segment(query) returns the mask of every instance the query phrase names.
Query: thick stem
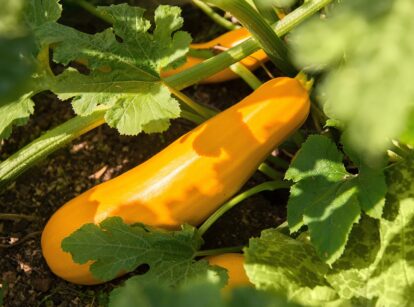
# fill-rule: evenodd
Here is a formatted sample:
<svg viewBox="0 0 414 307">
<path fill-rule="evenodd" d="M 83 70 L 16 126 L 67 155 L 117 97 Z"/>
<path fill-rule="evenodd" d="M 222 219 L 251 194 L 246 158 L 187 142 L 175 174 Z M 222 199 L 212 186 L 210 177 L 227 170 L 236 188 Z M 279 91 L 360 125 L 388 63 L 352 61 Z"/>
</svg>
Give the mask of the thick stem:
<svg viewBox="0 0 414 307">
<path fill-rule="evenodd" d="M 199 64 L 189 68 L 184 71 L 168 77 L 164 81 L 174 88 L 180 90 L 199 82 L 204 79 L 219 72 L 225 68 L 241 60 L 261 48 L 258 42 L 251 38 L 242 43 L 223 52 L 211 58 L 206 60 Z M 275 24 L 273 28 L 276 33 L 279 37 L 283 36 L 299 24 L 334 0 L 310 0 Z"/>
<path fill-rule="evenodd" d="M 224 10 L 228 11 L 240 21 L 244 27 L 246 27 L 253 36 L 260 44 L 265 52 L 276 66 L 287 75 L 292 77 L 296 74 L 296 70 L 290 62 L 287 49 L 283 41 L 276 34 L 270 25 L 263 19 L 259 13 L 244 0 L 205 0 Z"/>
<path fill-rule="evenodd" d="M 198 0 L 192 0 L 192 2 L 217 24 L 228 30 L 234 30 L 241 27 L 234 24 L 230 21 L 226 19 L 214 11 L 215 10 L 202 1 Z"/>
<path fill-rule="evenodd" d="M 54 151 L 85 133 L 104 123 L 104 116 L 105 110 L 98 110 L 90 115 L 83 117 L 77 116 L 54 128 L 24 147 L 0 164 L 0 189 L 4 187 L 23 172 L 29 167 L 34 165 Z"/>
<path fill-rule="evenodd" d="M 291 184 L 288 182 L 279 180 L 275 181 L 269 181 L 258 185 L 250 189 L 239 194 L 224 204 L 207 219 L 199 228 L 199 232 L 202 237 L 205 233 L 222 215 L 245 199 L 263 191 L 272 191 L 278 189 L 289 188 Z"/>
</svg>

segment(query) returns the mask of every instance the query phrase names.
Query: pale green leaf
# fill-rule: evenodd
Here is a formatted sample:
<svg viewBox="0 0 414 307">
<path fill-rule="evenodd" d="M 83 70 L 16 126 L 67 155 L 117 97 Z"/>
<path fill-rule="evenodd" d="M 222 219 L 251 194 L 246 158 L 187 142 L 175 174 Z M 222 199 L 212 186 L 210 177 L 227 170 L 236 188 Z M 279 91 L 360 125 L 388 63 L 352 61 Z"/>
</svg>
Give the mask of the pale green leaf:
<svg viewBox="0 0 414 307">
<path fill-rule="evenodd" d="M 17 100 L 9 103 L 0 104 L 0 114 L 2 114 L 0 117 L 0 140 L 8 137 L 11 133 L 13 126 L 17 126 L 24 125 L 27 121 L 29 117 L 34 111 L 34 104 L 29 95 L 24 95 Z"/>
<path fill-rule="evenodd" d="M 279 295 L 270 291 L 260 291 L 250 287 L 235 288 L 229 295 L 222 295 L 217 284 L 211 283 L 207 281 L 194 281 L 176 288 L 168 288 L 162 285 L 156 284 L 143 284 L 131 278 L 121 287 L 111 292 L 109 307 L 195 307 L 258 307 L 299 307 L 299 305 L 288 302 Z"/>
<path fill-rule="evenodd" d="M 170 126 L 170 120 L 180 116 L 180 110 L 178 102 L 172 97 L 167 86 L 160 82 L 159 72 L 162 68 L 176 63 L 187 53 L 191 39 L 188 33 L 177 31 L 182 25 L 183 21 L 180 15 L 180 8 L 161 5 L 155 12 L 155 28 L 153 32 L 149 32 L 151 25 L 149 21 L 144 18 L 144 9 L 122 4 L 99 8 L 100 12 L 114 20 L 114 27 L 93 35 L 83 33 L 71 28 L 55 23 L 46 23 L 35 32 L 43 44 L 57 44 L 54 50 L 54 60 L 65 65 L 73 61 L 80 61 L 92 70 L 89 75 L 83 75 L 73 69 L 67 69 L 57 77 L 51 88 L 62 100 L 73 98 L 72 102 L 75 112 L 82 116 L 88 115 L 98 108 L 104 107 L 108 109 L 105 115 L 105 120 L 112 127 L 116 127 L 121 134 L 135 135 L 141 132 L 152 133 L 165 131 Z M 118 36 L 123 42 L 117 41 Z"/>
<path fill-rule="evenodd" d="M 98 226 L 94 224 L 87 224 L 62 241 L 63 250 L 71 253 L 74 261 L 81 264 L 93 260 L 90 269 L 93 275 L 98 279 L 104 281 L 115 278 L 121 272 L 129 272 L 144 264 L 148 264 L 149 270 L 144 274 L 133 277 L 141 283 L 154 282 L 161 283 L 170 286 L 185 282 L 200 275 L 204 276 L 210 271 L 220 272 L 219 268 L 210 267 L 206 261 L 194 261 L 195 253 L 203 242 L 196 229 L 190 226 L 184 226 L 181 231 L 168 232 L 148 228 L 143 225 L 125 225 L 120 217 L 113 217 L 105 220 Z"/>
<path fill-rule="evenodd" d="M 387 196 L 387 202 L 384 212 L 385 217 L 378 222 L 367 219 L 357 229 L 356 233 L 351 236 L 346 252 L 343 256 L 334 266 L 332 271 L 327 274 L 327 279 L 333 287 L 335 287 L 340 295 L 345 298 L 354 297 L 363 297 L 377 300 L 376 306 L 410 306 L 414 300 L 414 189 L 414 160 L 411 158 L 406 161 L 400 163 L 389 168 L 387 172 L 387 180 L 389 188 Z"/>
<path fill-rule="evenodd" d="M 25 19 L 27 24 L 33 29 L 35 29 L 40 26 L 46 23 L 51 22 L 57 21 L 61 16 L 62 8 L 60 4 L 59 5 L 59 0 L 28 0 L 26 5 L 25 12 Z"/>
<path fill-rule="evenodd" d="M 410 0 L 370 0 L 364 1 L 356 0 L 340 1 L 327 19 L 315 19 L 305 24 L 291 38 L 297 63 L 302 67 L 324 67 L 328 70 L 323 82 L 319 85 L 318 90 L 323 103 L 324 110 L 327 115 L 344 123 L 346 137 L 354 148 L 364 156 L 365 162 L 371 163 L 380 157 L 392 138 L 397 138 L 405 129 L 414 106 L 414 88 L 411 83 L 414 78 L 414 57 L 414 41 L 407 33 L 414 33 L 414 2 Z"/>
<path fill-rule="evenodd" d="M 261 237 L 250 239 L 249 246 L 245 251 L 245 267 L 248 277 L 258 289 L 269 290 L 274 290 L 279 293 L 283 293 L 290 300 L 309 305 L 318 305 L 338 299 L 338 296 L 325 280 L 324 277 L 328 270 L 328 266 L 321 261 L 311 245 L 303 241 L 294 240 L 289 237 L 282 234 L 277 229 L 270 229 L 262 232 Z"/>
</svg>

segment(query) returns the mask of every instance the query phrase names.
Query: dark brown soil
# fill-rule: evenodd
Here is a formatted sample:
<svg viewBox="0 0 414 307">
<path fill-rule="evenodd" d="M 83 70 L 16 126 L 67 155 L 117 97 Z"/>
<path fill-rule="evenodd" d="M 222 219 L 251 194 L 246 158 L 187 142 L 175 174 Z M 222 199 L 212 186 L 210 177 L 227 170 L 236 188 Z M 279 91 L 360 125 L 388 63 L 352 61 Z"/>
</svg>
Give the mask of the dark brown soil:
<svg viewBox="0 0 414 307">
<path fill-rule="evenodd" d="M 121 136 L 114 130 L 105 125 L 90 132 L 53 154 L 47 159 L 24 174 L 13 184 L 0 194 L 0 214 L 5 213 L 25 214 L 31 216 L 34 220 L 0 220 L 0 282 L 6 289 L 5 306 L 104 306 L 106 301 L 106 295 L 120 280 L 100 286 L 88 287 L 77 286 L 59 279 L 50 272 L 42 257 L 39 238 L 46 221 L 56 209 L 73 197 L 97 184 L 110 179 L 143 162 L 181 135 L 192 128 L 194 124 L 181 120 L 175 120 L 169 130 L 163 134 L 141 135 L 134 137 Z M 205 235 L 205 248 L 245 245 L 250 237 L 259 235 L 262 229 L 276 226 L 284 220 L 285 213 L 286 191 L 274 193 L 263 193 L 247 200 L 224 215 Z M 36 111 L 28 125 L 14 130 L 12 137 L 0 145 L 0 159 L 2 160 L 38 136 L 44 131 L 53 127 L 73 116 L 69 102 L 58 101 L 52 93 L 43 93 L 36 96 Z M 238 80 L 217 85 L 195 86 L 185 91 L 195 100 L 222 109 L 236 102 L 251 91 L 242 81 Z M 102 29 L 105 25 L 86 14 L 81 18 L 77 15 L 71 15 L 65 21 L 75 22 L 83 21 L 77 25 L 81 28 L 87 28 L 92 32 Z M 246 188 L 266 180 L 264 176 L 258 173 L 246 184 Z M 202 24 L 211 24 L 207 19 L 198 15 Z M 185 15 L 196 14 L 190 9 L 185 9 Z M 215 26 L 210 29 L 220 29 Z M 9 246 L 15 242 L 16 246 Z M 69 11 L 75 12 L 72 7 Z"/>
</svg>

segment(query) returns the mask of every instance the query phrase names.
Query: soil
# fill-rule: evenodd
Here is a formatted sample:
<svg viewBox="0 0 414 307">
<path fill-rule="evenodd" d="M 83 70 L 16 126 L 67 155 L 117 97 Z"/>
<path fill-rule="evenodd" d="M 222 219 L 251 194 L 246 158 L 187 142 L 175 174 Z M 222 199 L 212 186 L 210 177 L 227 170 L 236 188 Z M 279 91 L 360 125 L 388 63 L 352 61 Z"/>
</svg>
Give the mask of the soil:
<svg viewBox="0 0 414 307">
<path fill-rule="evenodd" d="M 108 292 L 127 277 L 100 286 L 84 287 L 65 282 L 51 273 L 42 257 L 40 246 L 40 233 L 48 219 L 62 204 L 86 190 L 118 175 L 146 160 L 193 127 L 192 123 L 180 119 L 172 122 L 171 128 L 165 133 L 148 135 L 144 134 L 134 137 L 120 136 L 117 131 L 104 125 L 84 135 L 67 146 L 57 151 L 45 160 L 22 175 L 19 179 L 0 194 L 0 214 L 11 213 L 29 215 L 29 219 L 24 218 L 13 220 L 0 219 L 0 282 L 5 290 L 5 306 L 105 306 Z M 250 198 L 229 211 L 213 225 L 205 235 L 205 248 L 213 248 L 246 245 L 250 237 L 258 236 L 261 230 L 279 225 L 285 220 L 287 190 L 276 192 L 266 192 Z M 74 115 L 69 103 L 59 101 L 52 93 L 46 92 L 35 96 L 36 105 L 35 114 L 25 126 L 14 129 L 12 137 L 0 144 L 0 159 L 2 160 L 49 129 L 70 118 Z M 196 101 L 222 109 L 236 102 L 251 91 L 241 79 L 217 85 L 200 85 L 189 88 L 185 92 Z M 212 36 L 223 30 L 190 6 L 186 6 L 183 13 L 187 18 L 185 28 L 198 38 Z M 106 25 L 92 16 L 74 7 L 68 7 L 61 21 L 88 32 L 101 31 Z M 268 179 L 257 172 L 243 189 L 253 186 Z"/>
</svg>

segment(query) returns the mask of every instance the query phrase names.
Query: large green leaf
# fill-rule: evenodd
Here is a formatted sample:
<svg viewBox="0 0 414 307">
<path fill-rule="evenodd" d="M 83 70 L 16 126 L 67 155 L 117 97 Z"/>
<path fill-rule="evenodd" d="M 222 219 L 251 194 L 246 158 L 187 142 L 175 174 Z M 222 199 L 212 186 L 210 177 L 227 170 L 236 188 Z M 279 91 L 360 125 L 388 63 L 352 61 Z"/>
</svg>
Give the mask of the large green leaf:
<svg viewBox="0 0 414 307">
<path fill-rule="evenodd" d="M 358 156 L 353 153 L 351 157 L 359 168 L 359 174 L 355 175 L 347 172 L 342 162 L 343 156 L 336 147 L 336 145 L 326 137 L 314 135 L 309 137 L 295 157 L 286 173 L 285 179 L 291 179 L 296 182 L 292 187 L 288 205 L 288 221 L 291 232 L 296 232 L 304 225 L 308 226 L 312 243 L 315 247 L 319 256 L 325 261 L 330 264 L 337 260 L 343 252 L 350 232 L 354 224 L 358 222 L 362 211 L 371 216 L 378 219 L 381 217 L 384 204 L 384 198 L 386 191 L 385 178 L 381 170 L 372 169 L 361 162 Z"/>
<path fill-rule="evenodd" d="M 176 64 L 182 60 L 188 51 L 191 38 L 186 32 L 178 31 L 183 22 L 179 7 L 161 6 L 155 10 L 155 29 L 150 33 L 151 23 L 143 17 L 144 9 L 121 4 L 107 7 L 100 7 L 99 11 L 114 20 L 113 27 L 95 35 L 86 34 L 65 26 L 52 22 L 47 23 L 37 29 L 36 34 L 42 44 L 57 44 L 54 50 L 54 61 L 67 65 L 72 61 L 79 61 L 85 64 L 92 72 L 85 76 L 73 69 L 69 69 L 57 77 L 56 82 L 50 87 L 62 99 L 74 98 L 73 106 L 76 113 L 83 116 L 89 114 L 102 105 L 108 108 L 105 118 L 109 125 L 117 128 L 121 134 L 134 135 L 143 131 L 148 133 L 165 131 L 169 126 L 169 120 L 180 116 L 179 103 L 172 97 L 168 88 L 161 80 L 159 74 L 162 69 Z"/>
<path fill-rule="evenodd" d="M 350 240 L 346 251 L 342 258 L 335 264 L 332 271 L 327 274 L 327 279 L 343 298 L 356 297 L 363 297 L 377 300 L 376 306 L 411 306 L 414 299 L 414 158 L 392 166 L 387 172 L 387 180 L 389 188 L 387 196 L 387 202 L 384 212 L 384 217 L 380 222 L 367 219 L 359 226 Z"/>
<path fill-rule="evenodd" d="M 121 272 L 129 272 L 144 264 L 149 265 L 149 270 L 144 274 L 133 277 L 141 283 L 153 281 L 167 285 L 175 285 L 179 283 L 185 283 L 187 279 L 196 277 L 200 275 L 205 275 L 209 272 L 221 271 L 208 266 L 207 261 L 194 261 L 196 252 L 203 242 L 196 229 L 190 226 L 183 226 L 183 230 L 171 232 L 152 229 L 140 224 L 131 226 L 123 223 L 121 218 L 113 217 L 105 220 L 98 226 L 94 224 L 86 224 L 62 242 L 63 251 L 70 252 L 75 262 L 83 264 L 91 260 L 95 262 L 89 267 L 93 275 L 98 279 L 104 281 L 115 278 Z"/>
</svg>

